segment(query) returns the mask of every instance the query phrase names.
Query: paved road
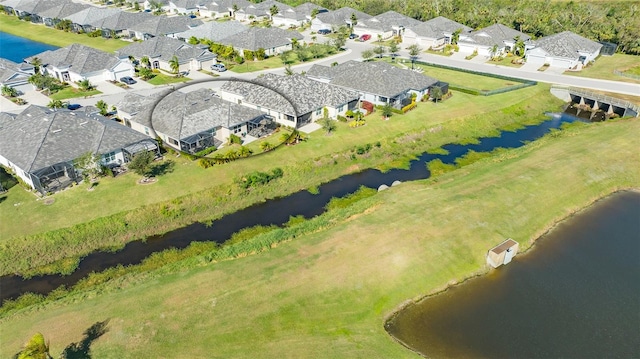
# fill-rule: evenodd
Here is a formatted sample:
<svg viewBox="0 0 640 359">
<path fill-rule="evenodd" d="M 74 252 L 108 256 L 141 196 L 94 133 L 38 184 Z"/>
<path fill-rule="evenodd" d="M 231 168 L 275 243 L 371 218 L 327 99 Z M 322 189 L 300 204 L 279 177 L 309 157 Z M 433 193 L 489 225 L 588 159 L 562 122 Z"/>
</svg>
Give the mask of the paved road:
<svg viewBox="0 0 640 359">
<path fill-rule="evenodd" d="M 540 72 L 530 67 L 520 69 L 483 63 L 478 59 L 471 61 L 465 60 L 459 56 L 446 57 L 437 55 L 422 53 L 418 59 L 424 62 L 512 77 L 541 82 L 606 91 L 616 93 L 640 96 L 640 84 L 636 84 L 604 80 L 570 76 L 548 71 Z M 347 40 L 346 46 L 347 50 L 333 56 L 315 61 L 297 65 L 292 67 L 295 72 L 300 73 L 308 70 L 314 64 L 320 64 L 328 66 L 335 62 L 342 63 L 351 60 L 360 60 L 362 51 L 376 47 L 373 41 L 359 42 L 352 40 Z M 105 94 L 84 99 L 73 99 L 72 102 L 80 104 L 84 106 L 93 105 L 100 99 L 111 105 L 116 104 L 131 92 L 147 95 L 164 90 L 166 86 L 151 88 L 145 83 L 141 83 L 128 90 L 116 91 L 105 91 Z M 284 74 L 284 68 L 277 68 L 258 72 L 239 74 L 229 71 L 220 74 L 219 79 L 232 78 L 251 79 L 263 73 Z M 27 106 L 18 106 L 8 101 L 0 100 L 0 105 L 3 111 L 14 112 L 21 112 Z M 27 98 L 31 104 L 46 105 L 48 102 L 46 98 L 38 94 Z M 199 84 L 189 87 L 189 90 L 206 87 L 214 89 L 221 86 L 222 82 L 217 83 Z M 193 72 L 188 76 L 194 79 L 200 79 L 213 78 L 208 75 L 198 72 Z M 320 43 L 330 40 L 322 35 L 316 35 L 316 42 Z M 309 31 L 303 33 L 306 42 L 313 42 Z M 399 52 L 401 57 L 408 59 L 409 55 L 405 48 Z M 118 89 L 115 85 L 111 87 Z"/>
</svg>

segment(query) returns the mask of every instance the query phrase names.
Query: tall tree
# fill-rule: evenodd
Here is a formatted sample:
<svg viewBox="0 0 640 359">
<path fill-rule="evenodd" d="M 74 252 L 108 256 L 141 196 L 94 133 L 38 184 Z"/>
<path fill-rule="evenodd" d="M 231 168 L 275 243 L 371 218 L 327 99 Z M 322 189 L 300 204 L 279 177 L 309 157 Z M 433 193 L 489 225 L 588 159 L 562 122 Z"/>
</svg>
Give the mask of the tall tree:
<svg viewBox="0 0 640 359">
<path fill-rule="evenodd" d="M 460 28 L 456 30 L 452 33 L 451 42 L 451 44 L 456 45 L 458 44 L 459 38 L 461 34 L 462 30 L 462 28 Z"/>
<path fill-rule="evenodd" d="M 99 100 L 96 104 L 96 109 L 97 107 L 100 111 L 100 114 L 104 116 L 106 116 L 108 113 L 108 105 L 105 101 L 101 100 Z"/>
<path fill-rule="evenodd" d="M 388 48 L 390 54 L 392 58 L 392 60 L 395 60 L 395 57 L 397 57 L 399 49 L 399 47 L 396 41 L 394 39 L 390 44 Z"/>
<path fill-rule="evenodd" d="M 441 87 L 435 86 L 430 89 L 430 96 L 434 101 L 436 103 L 440 100 L 441 100 L 443 95 Z"/>
<path fill-rule="evenodd" d="M 148 151 L 143 151 L 133 156 L 132 160 L 128 164 L 128 168 L 132 170 L 135 173 L 144 177 L 149 177 L 151 174 L 151 165 L 155 157 L 153 153 Z"/>
<path fill-rule="evenodd" d="M 371 49 L 367 49 L 367 50 L 362 51 L 361 55 L 364 60 L 367 61 L 372 58 L 374 57 L 374 53 Z"/>
<path fill-rule="evenodd" d="M 273 19 L 273 16 L 279 13 L 279 9 L 277 5 L 274 4 L 270 9 L 269 11 L 271 16 L 271 19 Z"/>
<path fill-rule="evenodd" d="M 352 27 L 356 25 L 357 25 L 357 17 L 355 13 L 352 13 L 350 18 L 351 24 Z"/>
<path fill-rule="evenodd" d="M 373 51 L 376 55 L 376 57 L 381 58 L 382 58 L 386 51 L 386 47 L 381 45 L 380 46 L 376 46 L 373 50 Z"/>
<path fill-rule="evenodd" d="M 150 68 L 151 67 L 150 60 L 148 56 L 143 56 L 141 59 L 141 63 L 147 67 L 148 68 Z"/>
<path fill-rule="evenodd" d="M 92 85 L 88 79 L 84 79 L 80 81 L 79 80 L 78 85 L 81 91 L 88 91 L 92 90 L 94 86 Z"/>
<path fill-rule="evenodd" d="M 412 64 L 412 69 L 414 69 L 414 65 L 418 58 L 418 56 L 422 50 L 417 44 L 413 44 L 406 48 L 409 50 L 410 59 Z"/>
<path fill-rule="evenodd" d="M 34 66 L 34 72 L 37 73 L 35 74 L 40 73 L 40 66 L 42 66 L 42 62 L 40 58 L 36 57 L 35 57 L 33 58 L 32 58 L 30 63 Z"/>
<path fill-rule="evenodd" d="M 180 66 L 178 59 L 176 55 L 175 55 L 170 59 L 169 63 L 172 73 L 177 74 L 179 70 L 179 64 Z"/>
</svg>

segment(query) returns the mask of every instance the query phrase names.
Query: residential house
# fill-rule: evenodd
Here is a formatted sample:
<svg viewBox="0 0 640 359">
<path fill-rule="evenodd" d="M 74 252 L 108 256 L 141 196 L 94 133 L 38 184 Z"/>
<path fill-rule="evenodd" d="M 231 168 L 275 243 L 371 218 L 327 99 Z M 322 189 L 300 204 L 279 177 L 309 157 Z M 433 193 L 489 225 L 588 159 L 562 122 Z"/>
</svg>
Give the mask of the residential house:
<svg viewBox="0 0 640 359">
<path fill-rule="evenodd" d="M 200 6 L 200 15 L 204 17 L 218 18 L 227 17 L 235 17 L 235 11 L 242 9 L 253 4 L 246 0 L 214 0 Z"/>
<path fill-rule="evenodd" d="M 270 27 L 272 28 L 252 27 L 244 31 L 217 41 L 222 44 L 232 46 L 242 55 L 245 49 L 253 51 L 264 49 L 267 56 L 272 56 L 293 49 L 292 39 L 303 40 L 303 35 L 296 31 Z"/>
<path fill-rule="evenodd" d="M 199 39 L 207 39 L 214 42 L 218 42 L 223 39 L 247 30 L 248 26 L 244 25 L 237 21 L 229 21 L 219 22 L 211 21 L 185 31 L 175 34 L 174 37 L 187 41 L 192 37 Z"/>
<path fill-rule="evenodd" d="M 141 40 L 145 40 L 154 37 L 164 36 L 171 37 L 176 37 L 177 33 L 183 32 L 203 24 L 201 20 L 194 19 L 188 16 L 173 16 L 169 17 L 165 16 L 153 16 L 142 22 L 133 24 L 129 27 L 130 35 Z"/>
<path fill-rule="evenodd" d="M 535 41 L 534 48 L 526 52 L 526 59 L 527 63 L 533 63 L 541 66 L 545 64 L 555 67 L 580 70 L 585 65 L 595 60 L 598 56 L 603 45 L 569 31 L 563 32 L 541 38 Z"/>
<path fill-rule="evenodd" d="M 487 57 L 500 56 L 514 49 L 517 38 L 525 42 L 525 46 L 531 47 L 531 40 L 530 36 L 526 34 L 501 24 L 495 24 L 488 27 L 466 34 L 462 34 L 458 40 L 459 52 L 470 54 L 476 51 L 478 55 Z"/>
<path fill-rule="evenodd" d="M 198 12 L 201 6 L 206 4 L 208 2 L 205 0 L 169 0 L 169 13 L 174 14 L 193 14 Z"/>
<path fill-rule="evenodd" d="M 111 80 L 116 81 L 125 76 L 134 76 L 134 67 L 127 57 L 121 57 L 79 44 L 73 44 L 66 47 L 54 50 L 49 50 L 26 59 L 27 63 L 31 61 L 36 57 L 40 59 L 42 63 L 41 70 L 64 82 L 77 82 L 86 79 L 95 84 L 99 82 Z"/>
<path fill-rule="evenodd" d="M 258 3 L 252 3 L 249 5 L 242 8 L 235 12 L 235 16 L 236 20 L 245 21 L 257 21 L 263 19 L 271 19 L 271 9 L 275 6 L 279 11 L 288 8 L 289 6 L 280 2 L 273 0 L 268 0 Z"/>
<path fill-rule="evenodd" d="M 176 91 L 163 98 L 158 102 L 159 97 L 145 97 L 138 95 L 129 96 L 121 101 L 117 106 L 119 116 L 125 120 L 127 125 L 136 130 L 143 129 L 148 136 L 161 138 L 163 142 L 177 150 L 194 153 L 213 146 L 218 147 L 233 134 L 243 138 L 252 129 L 259 126 L 261 122 L 266 116 L 260 111 L 221 99 L 211 89 L 200 89 L 195 91 L 184 93 Z"/>
<path fill-rule="evenodd" d="M 43 194 L 60 190 L 81 178 L 79 170 L 74 167 L 74 161 L 85 154 L 91 152 L 99 155 L 103 166 L 115 166 L 128 162 L 137 152 L 158 150 L 154 140 L 101 116 L 89 116 L 64 109 L 54 110 L 39 106 L 31 105 L 11 121 L 3 121 L 0 131 L 0 164 L 9 168 L 30 187 Z"/>
<path fill-rule="evenodd" d="M 151 10 L 156 10 L 155 6 L 160 6 L 161 10 L 164 12 L 169 12 L 171 8 L 170 1 L 171 0 L 144 0 L 143 5 L 144 9 Z"/>
<path fill-rule="evenodd" d="M 162 36 L 139 42 L 134 43 L 116 51 L 117 54 L 122 57 L 133 57 L 139 60 L 143 57 L 149 57 L 152 69 L 161 69 L 170 72 L 172 71 L 170 63 L 174 56 L 177 58 L 179 65 L 179 71 L 187 71 L 191 70 L 196 71 L 202 69 L 209 69 L 212 64 L 216 63 L 216 55 L 208 50 L 206 46 L 202 45 L 191 45 L 177 39 Z"/>
<path fill-rule="evenodd" d="M 294 27 L 302 26 L 306 23 L 310 23 L 314 14 L 328 12 L 328 10 L 318 5 L 308 2 L 307 2 L 295 7 L 288 6 L 280 10 L 277 14 L 273 16 L 273 25 L 277 26 Z"/>
<path fill-rule="evenodd" d="M 38 15 L 41 17 L 44 24 L 49 27 L 53 27 L 55 26 L 66 17 L 77 13 L 90 7 L 89 5 L 71 2 L 67 2 L 53 7 L 39 13 Z"/>
<path fill-rule="evenodd" d="M 334 66 L 313 65 L 306 74 L 307 78 L 337 86 L 357 92 L 361 101 L 367 101 L 379 105 L 390 104 L 396 108 L 400 108 L 410 103 L 412 95 L 416 94 L 418 102 L 424 96 L 428 94 L 431 87 L 437 84 L 438 80 L 417 72 L 407 69 L 401 69 L 385 62 L 361 62 L 353 60 Z"/>
<path fill-rule="evenodd" d="M 406 28 L 415 27 L 423 23 L 420 21 L 393 11 L 388 11 L 386 12 L 368 19 L 359 20 L 353 27 L 353 31 L 352 32 L 360 36 L 364 34 L 370 34 L 375 40 L 376 38 L 387 39 L 396 36 L 402 36 Z"/>
<path fill-rule="evenodd" d="M 34 74 L 34 66 L 26 63 L 22 63 L 18 64 L 6 59 L 0 58 L 0 86 L 9 86 L 21 93 L 28 91 L 34 90 L 34 86 L 28 82 L 29 77 Z"/>
<path fill-rule="evenodd" d="M 334 11 L 330 11 L 318 14 L 315 18 L 311 20 L 311 30 L 317 32 L 318 30 L 325 29 L 331 30 L 344 25 L 351 27 L 359 22 L 372 18 L 372 16 L 349 7 L 343 7 Z M 356 20 L 354 25 L 352 19 L 354 16 Z"/>
<path fill-rule="evenodd" d="M 312 80 L 302 75 L 283 76 L 272 74 L 266 74 L 251 81 L 231 81 L 224 84 L 221 89 L 220 94 L 222 98 L 240 104 L 263 111 L 278 123 L 297 128 L 324 117 L 324 108 L 327 108 L 329 117 L 334 118 L 338 115 L 344 115 L 347 110 L 357 108 L 358 102 L 358 93 L 333 85 Z"/>
<path fill-rule="evenodd" d="M 447 44 L 451 44 L 453 35 L 456 31 L 460 31 L 460 35 L 469 33 L 472 29 L 464 25 L 441 16 L 437 17 L 415 26 L 407 27 L 404 32 L 402 43 L 408 46 L 415 44 L 424 49 L 434 48 L 433 49 L 439 48 Z"/>
<path fill-rule="evenodd" d="M 155 21 L 156 16 L 146 12 L 134 13 L 119 11 L 118 12 L 110 16 L 100 19 L 92 24 L 96 29 L 100 29 L 102 37 L 107 38 L 134 38 L 136 35 L 134 28 L 140 24 L 147 21 Z M 164 16 L 163 20 L 169 19 Z"/>
<path fill-rule="evenodd" d="M 41 23 L 43 22 L 42 18 L 38 14 L 46 10 L 59 5 L 69 2 L 71 0 L 12 0 L 14 1 L 9 0 L 2 4 L 12 9 L 16 16 L 23 20 L 28 19 L 33 23 Z"/>
<path fill-rule="evenodd" d="M 102 19 L 110 17 L 122 11 L 118 9 L 90 7 L 74 14 L 63 17 L 62 19 L 66 19 L 72 21 L 72 31 L 79 33 L 89 33 L 98 29 L 95 24 L 99 24 Z"/>
</svg>

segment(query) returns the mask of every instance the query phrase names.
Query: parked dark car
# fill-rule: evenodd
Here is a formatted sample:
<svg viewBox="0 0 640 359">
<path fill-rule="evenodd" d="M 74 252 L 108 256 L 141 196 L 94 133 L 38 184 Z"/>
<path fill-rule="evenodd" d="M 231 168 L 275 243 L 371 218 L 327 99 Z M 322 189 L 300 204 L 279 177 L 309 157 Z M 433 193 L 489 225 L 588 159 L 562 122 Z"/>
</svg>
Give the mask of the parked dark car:
<svg viewBox="0 0 640 359">
<path fill-rule="evenodd" d="M 226 69 L 225 65 L 221 63 L 219 63 L 211 65 L 211 69 L 218 72 L 222 72 L 226 71 Z"/>
<path fill-rule="evenodd" d="M 68 104 L 67 107 L 67 109 L 72 110 L 76 110 L 82 107 L 80 104 Z"/>
<path fill-rule="evenodd" d="M 129 76 L 125 76 L 125 77 L 120 78 L 120 81 L 126 84 L 131 85 L 137 83 L 137 81 L 133 79 L 133 78 Z"/>
<path fill-rule="evenodd" d="M 322 35 L 326 35 L 332 32 L 331 31 L 330 29 L 319 29 L 317 33 Z"/>
<path fill-rule="evenodd" d="M 360 37 L 360 41 L 367 41 L 371 39 L 371 35 L 369 34 L 364 34 Z"/>
<path fill-rule="evenodd" d="M 358 35 L 354 33 L 352 33 L 349 35 L 349 39 L 357 39 L 358 37 Z"/>
</svg>

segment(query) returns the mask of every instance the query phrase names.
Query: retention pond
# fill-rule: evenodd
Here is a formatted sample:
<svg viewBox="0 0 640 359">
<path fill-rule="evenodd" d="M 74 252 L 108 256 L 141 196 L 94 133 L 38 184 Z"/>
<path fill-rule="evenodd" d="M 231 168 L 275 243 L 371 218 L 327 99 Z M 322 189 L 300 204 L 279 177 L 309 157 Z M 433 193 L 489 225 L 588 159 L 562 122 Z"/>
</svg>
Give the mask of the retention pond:
<svg viewBox="0 0 640 359">
<path fill-rule="evenodd" d="M 453 164 L 455 160 L 471 150 L 478 152 L 489 152 L 499 148 L 516 148 L 541 137 L 552 129 L 560 128 L 563 124 L 577 121 L 573 116 L 555 114 L 548 120 L 536 125 L 529 126 L 513 132 L 503 132 L 497 137 L 480 138 L 478 143 L 466 145 L 452 144 L 443 146 L 448 154 L 424 154 L 410 163 L 409 170 L 399 169 L 383 172 L 373 169 L 369 169 L 362 172 L 344 176 L 320 186 L 318 194 L 302 191 L 280 198 L 271 199 L 239 211 L 212 222 L 210 226 L 198 223 L 158 236 L 149 238 L 145 241 L 130 242 L 119 252 L 95 252 L 83 258 L 75 272 L 68 276 L 56 275 L 37 276 L 27 279 L 14 275 L 0 277 L 0 300 L 13 299 L 27 292 L 46 294 L 62 285 L 70 287 L 92 272 L 98 272 L 119 265 L 137 264 L 153 253 L 171 248 L 186 248 L 191 242 L 210 241 L 221 243 L 230 238 L 232 234 L 244 228 L 260 225 L 281 225 L 287 222 L 291 216 L 301 215 L 309 219 L 324 212 L 326 204 L 334 197 L 341 197 L 354 192 L 361 186 L 376 188 L 383 184 L 390 185 L 395 181 L 409 181 L 429 178 L 430 174 L 425 163 L 438 159 L 447 164 Z"/>
<path fill-rule="evenodd" d="M 406 346 L 430 358 L 639 358 L 640 354 L 640 337 L 638 333 L 640 321 L 640 192 L 622 192 L 614 194 L 566 221 L 538 240 L 530 252 L 517 257 L 508 265 L 405 308 L 386 324 L 387 331 Z"/>
</svg>

